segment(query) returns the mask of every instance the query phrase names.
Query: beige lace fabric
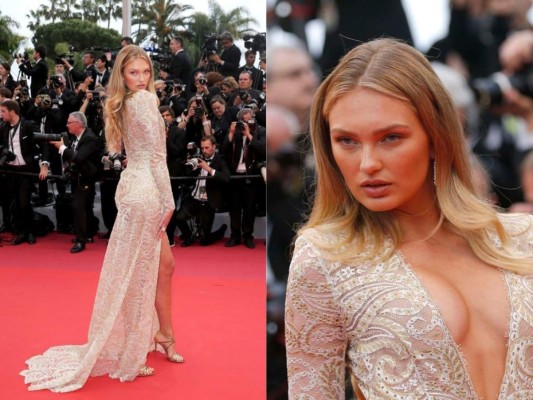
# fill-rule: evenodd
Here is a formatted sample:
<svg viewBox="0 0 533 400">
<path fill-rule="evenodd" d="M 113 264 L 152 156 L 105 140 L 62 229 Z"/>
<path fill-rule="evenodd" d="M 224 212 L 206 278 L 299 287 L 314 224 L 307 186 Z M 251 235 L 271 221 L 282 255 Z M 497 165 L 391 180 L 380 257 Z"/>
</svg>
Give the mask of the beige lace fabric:
<svg viewBox="0 0 533 400">
<path fill-rule="evenodd" d="M 345 370 L 347 366 L 367 400 L 386 399 L 420 399 L 473 400 L 477 398 L 468 374 L 464 358 L 451 336 L 437 308 L 409 266 L 398 253 L 385 262 L 371 262 L 360 265 L 349 265 L 327 261 L 310 239 L 314 235 L 325 241 L 336 241 L 334 236 L 318 235 L 317 231 L 311 230 L 297 239 L 290 271 L 286 302 L 286 342 L 288 362 L 289 392 L 290 399 L 313 400 L 345 399 Z M 520 276 L 510 272 L 503 272 L 509 293 L 511 308 L 506 369 L 498 399 L 519 400 L 533 399 L 533 276 Z M 533 254 L 533 216 L 501 216 L 505 226 L 512 236 L 513 249 L 519 254 Z"/>
<path fill-rule="evenodd" d="M 35 356 L 27 361 L 28 369 L 21 372 L 29 386 L 29 390 L 49 389 L 55 392 L 68 392 L 81 388 L 89 376 L 108 375 L 121 381 L 131 381 L 136 377 L 141 366 L 145 364 L 147 352 L 154 348 L 153 337 L 158 328 L 158 320 L 154 307 L 161 241 L 157 239 L 158 228 L 164 215 L 174 208 L 174 204 L 166 162 L 166 149 L 164 124 L 157 107 L 156 96 L 146 91 L 139 91 L 125 101 L 128 117 L 124 143 L 128 158 L 127 168 L 122 172 L 115 199 L 118 210 L 117 218 L 109 241 L 102 268 L 89 330 L 87 344 L 52 347 L 42 355 Z"/>
</svg>

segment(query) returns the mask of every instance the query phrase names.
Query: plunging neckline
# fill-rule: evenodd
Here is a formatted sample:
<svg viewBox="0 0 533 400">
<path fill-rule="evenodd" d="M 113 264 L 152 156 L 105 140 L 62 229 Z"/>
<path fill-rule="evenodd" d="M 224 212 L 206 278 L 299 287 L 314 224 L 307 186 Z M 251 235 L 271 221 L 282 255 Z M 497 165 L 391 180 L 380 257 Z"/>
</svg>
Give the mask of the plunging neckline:
<svg viewBox="0 0 533 400">
<path fill-rule="evenodd" d="M 419 288 L 424 294 L 428 301 L 428 305 L 432 308 L 442 322 L 443 331 L 452 345 L 461 363 L 466 379 L 466 381 L 471 392 L 475 396 L 475 400 L 484 400 L 484 398 L 479 396 L 474 387 L 470 374 L 469 364 L 461 349 L 460 345 L 456 343 L 440 310 L 428 290 L 419 278 L 411 264 L 407 261 L 401 250 L 397 249 L 395 253 L 401 264 L 412 277 L 414 281 Z M 509 308 L 508 320 L 506 325 L 507 329 L 506 351 L 505 360 L 504 372 L 501 378 L 501 382 L 499 387 L 497 400 L 499 400 L 503 386 L 505 380 L 508 372 L 510 350 L 512 331 L 512 319 L 513 307 L 510 290 L 505 271 L 501 269 L 499 269 L 505 284 Z"/>
</svg>

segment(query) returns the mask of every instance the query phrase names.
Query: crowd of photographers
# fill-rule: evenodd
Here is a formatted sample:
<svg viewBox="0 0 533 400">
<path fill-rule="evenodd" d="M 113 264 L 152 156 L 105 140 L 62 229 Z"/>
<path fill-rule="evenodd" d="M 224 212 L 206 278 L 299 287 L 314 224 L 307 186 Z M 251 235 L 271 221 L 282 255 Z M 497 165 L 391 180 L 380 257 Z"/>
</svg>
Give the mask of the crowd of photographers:
<svg viewBox="0 0 533 400">
<path fill-rule="evenodd" d="M 186 247 L 197 241 L 202 245 L 208 245 L 225 236 L 226 224 L 212 232 L 216 212 L 229 212 L 230 230 L 225 246 L 230 247 L 243 243 L 247 248 L 254 248 L 254 225 L 256 216 L 265 214 L 266 108 L 266 67 L 264 34 L 258 34 L 245 41 L 245 64 L 241 65 L 241 51 L 228 31 L 219 36 L 211 35 L 206 39 L 199 65 L 193 65 L 181 37 L 173 37 L 167 51 L 150 53 L 156 67 L 155 86 L 167 132 L 167 159 L 176 206 L 176 212 L 167 230 L 171 246 L 175 245 L 176 226 L 180 228 L 181 246 Z M 99 231 L 99 222 L 94 213 L 95 190 L 100 187 L 101 212 L 106 231 L 99 234 L 102 239 L 110 236 L 117 211 L 113 200 L 122 169 L 127 168 L 127 154 L 109 154 L 105 145 L 104 105 L 106 100 L 106 89 L 117 52 L 87 50 L 82 55 L 82 67 L 76 66 L 70 54 L 56 57 L 53 73 L 49 73 L 45 46 L 35 46 L 32 60 L 26 55 L 14 55 L 19 67 L 19 74 L 15 80 L 7 63 L 0 64 L 0 196 L 3 221 L 0 231 L 15 234 L 12 244 L 35 243 L 36 229 L 34 207 L 54 205 L 58 231 L 74 233 L 72 253 L 83 251 Z M 129 37 L 121 39 L 121 47 L 133 43 Z M 216 42 L 222 47 L 221 55 L 217 51 Z"/>
</svg>

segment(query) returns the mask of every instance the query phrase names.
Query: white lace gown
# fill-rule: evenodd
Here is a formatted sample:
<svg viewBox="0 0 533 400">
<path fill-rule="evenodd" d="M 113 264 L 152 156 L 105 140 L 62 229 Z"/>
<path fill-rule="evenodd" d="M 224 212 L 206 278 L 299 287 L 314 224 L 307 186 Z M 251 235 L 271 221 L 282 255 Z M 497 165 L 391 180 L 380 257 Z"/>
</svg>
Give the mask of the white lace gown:
<svg viewBox="0 0 533 400">
<path fill-rule="evenodd" d="M 145 364 L 147 353 L 154 348 L 153 337 L 159 325 L 154 306 L 160 254 L 161 240 L 157 239 L 158 229 L 164 215 L 174 208 L 174 204 L 166 162 L 166 149 L 164 123 L 158 110 L 156 96 L 144 90 L 137 92 L 125 102 L 128 115 L 124 143 L 128 158 L 127 168 L 122 172 L 115 199 L 118 213 L 105 255 L 90 324 L 87 344 L 52 347 L 43 354 L 33 357 L 27 361 L 28 369 L 21 372 L 30 390 L 48 389 L 55 392 L 68 392 L 81 388 L 89 376 L 98 376 L 106 374 L 121 381 L 130 381 L 136 378 L 141 366 Z"/>
<path fill-rule="evenodd" d="M 345 370 L 347 366 L 367 400 L 387 399 L 416 400 L 477 400 L 464 358 L 458 346 L 454 342 L 436 306 L 408 264 L 397 254 L 386 262 L 349 265 L 326 261 L 309 237 L 319 232 L 311 230 L 297 240 L 290 271 L 286 305 L 286 340 L 290 399 L 307 400 L 345 400 Z M 503 400 L 533 400 L 533 275 L 520 276 L 511 272 L 503 272 L 507 286 L 511 307 L 506 367 L 498 399 Z M 512 238 L 512 245 L 517 254 L 533 255 L 533 216 L 502 216 L 502 221 Z M 335 241 L 335 236 L 318 235 L 320 240 Z"/>
</svg>

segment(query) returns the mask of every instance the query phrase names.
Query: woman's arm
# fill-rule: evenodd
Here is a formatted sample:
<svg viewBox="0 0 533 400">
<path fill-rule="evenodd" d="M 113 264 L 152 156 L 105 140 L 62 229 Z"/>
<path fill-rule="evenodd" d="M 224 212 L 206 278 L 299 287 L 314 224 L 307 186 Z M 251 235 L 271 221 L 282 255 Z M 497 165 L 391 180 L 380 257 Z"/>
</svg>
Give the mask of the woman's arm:
<svg viewBox="0 0 533 400">
<path fill-rule="evenodd" d="M 299 238 L 296 244 L 294 255 L 291 264 L 287 292 L 285 314 L 285 326 L 289 388 L 289 398 L 311 400 L 334 399 L 345 400 L 345 354 L 347 343 L 347 336 L 344 329 L 344 324 L 339 305 L 321 267 L 321 260 L 313 254 L 312 247 L 304 238 Z"/>
</svg>

